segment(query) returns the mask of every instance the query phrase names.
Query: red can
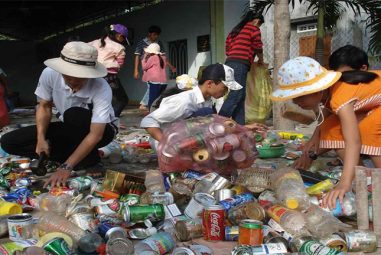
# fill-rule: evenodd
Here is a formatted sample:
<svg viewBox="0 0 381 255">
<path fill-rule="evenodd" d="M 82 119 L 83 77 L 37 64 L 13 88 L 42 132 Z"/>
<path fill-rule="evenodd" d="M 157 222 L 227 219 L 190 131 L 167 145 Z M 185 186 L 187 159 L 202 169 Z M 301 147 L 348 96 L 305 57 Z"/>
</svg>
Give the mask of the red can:
<svg viewBox="0 0 381 255">
<path fill-rule="evenodd" d="M 203 212 L 203 235 L 205 240 L 210 241 L 220 241 L 224 240 L 225 236 L 225 225 L 224 227 L 225 219 L 225 211 L 223 207 L 219 205 L 212 205 L 207 207 L 206 207 Z"/>
</svg>

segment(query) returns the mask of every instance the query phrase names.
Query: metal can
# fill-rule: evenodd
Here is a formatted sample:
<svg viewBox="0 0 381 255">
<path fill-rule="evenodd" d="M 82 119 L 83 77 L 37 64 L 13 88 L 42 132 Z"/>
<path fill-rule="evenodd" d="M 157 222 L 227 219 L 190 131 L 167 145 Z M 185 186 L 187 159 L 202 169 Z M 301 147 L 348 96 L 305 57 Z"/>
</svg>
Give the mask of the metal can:
<svg viewBox="0 0 381 255">
<path fill-rule="evenodd" d="M 232 250 L 231 255 L 261 255 L 274 254 L 272 255 L 279 254 L 285 254 L 287 253 L 287 249 L 284 245 L 283 243 L 273 243 L 271 244 L 264 244 L 256 246 L 244 245 L 240 245 L 236 247 Z"/>
<path fill-rule="evenodd" d="M 219 189 L 221 190 L 217 190 L 214 192 L 214 196 L 217 202 L 219 202 L 226 199 L 231 198 L 235 195 L 235 191 L 228 189 Z"/>
<path fill-rule="evenodd" d="M 106 245 L 106 252 L 107 254 L 118 255 L 129 255 L 133 254 L 134 250 L 134 246 L 132 242 L 129 239 L 125 238 L 116 238 L 108 241 Z"/>
<path fill-rule="evenodd" d="M 201 180 L 201 177 L 205 175 L 205 174 L 202 173 L 194 170 L 188 170 L 182 173 L 182 175 L 183 178 L 188 178 L 192 179 Z"/>
<path fill-rule="evenodd" d="M 228 211 L 228 218 L 231 223 L 235 225 L 239 225 L 240 222 L 245 219 L 249 219 L 263 221 L 265 218 L 266 214 L 264 209 L 256 202 L 248 202 L 237 206 Z"/>
<path fill-rule="evenodd" d="M 157 193 L 151 194 L 151 204 L 158 204 L 169 205 L 174 203 L 174 197 L 171 192 L 166 192 L 164 193 Z"/>
<path fill-rule="evenodd" d="M 33 219 L 32 215 L 26 213 L 10 216 L 8 219 L 8 221 L 9 239 L 15 241 L 20 240 L 29 239 L 33 237 Z"/>
<path fill-rule="evenodd" d="M 303 236 L 305 237 L 300 237 L 292 239 L 291 247 L 294 252 L 302 252 L 306 254 L 307 255 L 316 255 L 314 254 L 323 255 L 334 255 L 343 254 L 342 252 L 335 249 L 329 248 L 313 238 L 309 236 Z"/>
<path fill-rule="evenodd" d="M 105 236 L 105 240 L 107 241 L 112 240 L 118 238 L 127 238 L 127 233 L 125 229 L 121 227 L 113 227 L 106 232 Z"/>
<path fill-rule="evenodd" d="M 93 178 L 89 176 L 80 176 L 82 177 L 77 177 L 73 179 L 69 180 L 68 184 L 69 188 L 74 189 L 79 191 L 83 191 L 89 189 L 90 189 L 91 185 L 93 181 Z"/>
<path fill-rule="evenodd" d="M 120 211 L 121 207 L 121 203 L 116 199 L 105 200 L 96 198 L 92 200 L 91 204 L 100 202 L 99 203 L 99 204 L 95 206 L 95 210 L 97 214 L 102 214 L 109 215 L 116 214 Z M 93 202 L 93 200 L 95 200 L 98 202 Z"/>
<path fill-rule="evenodd" d="M 239 235 L 239 226 L 226 226 L 225 229 L 225 241 L 238 241 Z"/>
<path fill-rule="evenodd" d="M 15 186 L 19 188 L 23 187 L 27 187 L 31 185 L 32 183 L 30 178 L 18 178 L 20 179 L 16 179 L 15 182 Z"/>
<path fill-rule="evenodd" d="M 133 222 L 134 223 L 140 222 L 144 222 L 144 220 L 148 219 L 155 222 L 158 221 L 163 220 L 165 217 L 165 213 L 164 206 L 161 204 L 154 204 L 150 205 L 142 205 L 126 206 L 124 209 L 123 215 L 124 219 L 127 223 Z"/>
<path fill-rule="evenodd" d="M 345 238 L 347 243 L 348 251 L 353 252 L 361 252 L 368 253 L 375 252 L 377 249 L 377 238 L 375 233 L 371 231 L 363 230 L 352 230 L 354 231 L 345 232 Z"/>
<path fill-rule="evenodd" d="M 43 249 L 49 253 L 49 254 L 56 255 L 71 255 L 73 254 L 70 249 L 66 241 L 62 238 L 57 237 L 49 241 L 43 245 Z"/>
<path fill-rule="evenodd" d="M 202 221 L 199 217 L 195 219 L 189 219 L 178 221 L 176 222 L 175 227 L 175 231 L 177 238 L 181 241 L 190 241 L 191 239 L 198 238 L 203 236 L 203 226 Z"/>
<path fill-rule="evenodd" d="M 231 209 L 232 207 L 248 202 L 252 201 L 255 199 L 253 195 L 254 194 L 248 193 L 242 193 L 244 194 L 236 195 L 232 198 L 220 201 L 219 204 L 224 207 L 227 211 Z"/>
<path fill-rule="evenodd" d="M 284 237 L 280 234 L 274 230 L 274 229 L 267 225 L 263 225 L 263 232 L 264 238 L 263 240 L 264 244 L 273 243 L 283 243 L 288 250 L 289 247 L 289 241 Z"/>
<path fill-rule="evenodd" d="M 92 230 L 91 223 L 94 218 L 92 213 L 76 213 L 72 215 L 71 215 L 69 219 L 69 220 L 82 229 L 86 231 L 87 230 Z"/>
<path fill-rule="evenodd" d="M 329 247 L 343 252 L 347 252 L 348 250 L 346 241 L 338 234 L 332 234 L 332 235 L 326 238 L 320 240 L 320 242 L 324 245 Z"/>
<path fill-rule="evenodd" d="M 253 245 L 251 246 L 257 245 L 261 245 L 263 242 L 263 233 L 262 229 L 263 223 L 260 221 L 248 219 L 244 220 L 242 220 L 239 226 L 239 236 L 238 243 L 242 245 Z"/>
<path fill-rule="evenodd" d="M 127 194 L 122 196 L 121 196 L 119 200 L 125 204 L 129 206 L 139 204 L 140 200 L 140 195 L 134 194 Z"/>
<path fill-rule="evenodd" d="M 193 197 L 184 211 L 184 214 L 190 218 L 194 219 L 198 217 L 201 212 L 202 214 L 203 209 L 208 206 L 215 204 L 215 200 L 214 197 L 208 194 L 204 193 L 198 193 L 193 196 Z"/>
<path fill-rule="evenodd" d="M 225 229 L 224 225 L 225 217 L 225 211 L 223 207 L 219 205 L 213 205 L 206 207 L 203 211 L 202 219 L 203 225 L 203 231 L 204 239 L 210 241 L 220 241 L 224 240 L 225 236 Z"/>
</svg>

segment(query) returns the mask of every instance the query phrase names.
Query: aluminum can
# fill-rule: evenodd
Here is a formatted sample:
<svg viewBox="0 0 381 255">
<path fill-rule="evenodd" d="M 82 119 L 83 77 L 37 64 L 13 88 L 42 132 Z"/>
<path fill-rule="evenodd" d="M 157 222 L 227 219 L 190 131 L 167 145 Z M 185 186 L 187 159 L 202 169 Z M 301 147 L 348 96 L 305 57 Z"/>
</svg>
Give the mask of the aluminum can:
<svg viewBox="0 0 381 255">
<path fill-rule="evenodd" d="M 112 240 L 118 238 L 127 238 L 127 233 L 125 229 L 121 227 L 113 227 L 106 232 L 105 236 L 105 240 L 107 241 Z"/>
<path fill-rule="evenodd" d="M 224 207 L 227 211 L 231 209 L 231 208 L 247 202 L 253 201 L 255 199 L 252 193 L 244 193 L 242 194 L 233 196 L 233 198 L 228 199 L 220 201 L 219 204 Z"/>
<path fill-rule="evenodd" d="M 32 215 L 25 213 L 23 214 L 19 214 L 8 217 L 8 221 L 9 239 L 13 241 L 29 239 L 33 237 L 33 219 Z"/>
<path fill-rule="evenodd" d="M 92 213 L 76 213 L 72 215 L 71 215 L 69 219 L 69 220 L 82 229 L 86 231 L 86 230 L 90 230 L 91 231 L 93 227 L 91 225 L 92 221 L 94 218 Z"/>
<path fill-rule="evenodd" d="M 69 180 L 68 184 L 69 188 L 74 189 L 79 191 L 83 191 L 89 189 L 90 189 L 93 180 L 94 179 L 88 176 L 80 176 L 82 177 L 77 177 L 73 179 Z"/>
<path fill-rule="evenodd" d="M 224 240 L 225 236 L 225 228 L 224 224 L 225 220 L 225 211 L 223 207 L 219 205 L 213 205 L 206 207 L 203 211 L 202 217 L 203 227 L 203 231 L 204 239 L 208 241 L 220 241 Z"/>
<path fill-rule="evenodd" d="M 343 252 L 347 252 L 348 250 L 346 241 L 338 234 L 332 234 L 332 235 L 326 238 L 320 240 L 320 242 L 324 245 L 329 247 Z"/>
<path fill-rule="evenodd" d="M 181 241 L 189 241 L 193 239 L 198 238 L 203 236 L 203 227 L 202 220 L 199 218 L 195 219 L 189 219 L 178 221 L 176 222 L 175 227 L 175 231 L 177 238 Z"/>
<path fill-rule="evenodd" d="M 219 189 L 221 190 L 217 190 L 214 192 L 214 196 L 217 202 L 219 202 L 223 200 L 231 198 L 235 195 L 235 191 L 228 189 Z"/>
<path fill-rule="evenodd" d="M 49 241 L 43 245 L 43 249 L 52 255 L 71 255 L 73 254 L 70 249 L 67 243 L 63 238 L 58 238 L 58 237 Z"/>
<path fill-rule="evenodd" d="M 202 214 L 203 209 L 208 206 L 215 204 L 215 200 L 214 197 L 208 194 L 204 193 L 198 193 L 193 196 L 193 197 L 184 211 L 184 214 L 190 218 L 194 219 L 198 217 L 201 212 Z"/>
<path fill-rule="evenodd" d="M 140 195 L 134 194 L 126 194 L 126 195 L 121 196 L 119 200 L 125 204 L 129 206 L 139 204 L 140 202 Z"/>
<path fill-rule="evenodd" d="M 132 242 L 129 239 L 125 238 L 114 238 L 116 239 L 111 239 L 107 242 L 106 247 L 106 253 L 112 255 L 132 255 L 134 252 L 134 246 Z"/>
<path fill-rule="evenodd" d="M 306 254 L 307 255 L 343 255 L 343 253 L 342 252 L 335 249 L 329 248 L 313 238 L 308 236 L 305 237 L 295 238 L 294 238 L 291 245 L 293 251 L 298 252 L 302 252 Z"/>
<path fill-rule="evenodd" d="M 239 236 L 238 243 L 241 245 L 253 245 L 251 246 L 259 245 L 263 243 L 263 233 L 262 229 L 263 223 L 260 221 L 248 219 L 244 220 L 242 220 L 239 226 Z"/>
<path fill-rule="evenodd" d="M 150 221 L 156 222 L 164 219 L 165 217 L 165 213 L 164 206 L 161 204 L 154 204 L 150 205 L 143 205 L 125 206 L 123 214 L 124 220 L 128 223 L 133 222 L 131 223 L 143 222 L 147 219 L 152 220 Z"/>
<path fill-rule="evenodd" d="M 97 214 L 102 214 L 109 215 L 116 214 L 120 211 L 121 207 L 121 203 L 116 199 L 105 200 L 96 198 L 92 200 L 91 202 L 93 205 L 94 201 L 93 200 L 95 200 L 98 202 L 94 202 L 97 203 L 99 202 L 99 204 L 95 206 L 95 210 Z"/>
<path fill-rule="evenodd" d="M 371 231 L 363 230 L 355 230 L 347 232 L 344 233 L 348 248 L 348 251 L 353 252 L 361 252 L 368 253 L 375 252 L 377 249 L 377 238 L 375 233 Z"/>
<path fill-rule="evenodd" d="M 225 241 L 238 241 L 239 235 L 239 227 L 237 226 L 226 226 L 225 229 Z"/>
<path fill-rule="evenodd" d="M 279 254 L 283 254 L 287 253 L 287 249 L 284 245 L 283 243 L 273 243 L 271 244 L 264 244 L 256 246 L 242 245 L 240 245 L 236 247 L 232 250 L 231 255 L 261 255 L 274 254 L 272 255 Z"/>
<path fill-rule="evenodd" d="M 183 178 L 188 178 L 192 179 L 201 180 L 201 177 L 205 175 L 205 174 L 202 173 L 194 170 L 188 170 L 182 173 L 182 175 Z"/>
</svg>

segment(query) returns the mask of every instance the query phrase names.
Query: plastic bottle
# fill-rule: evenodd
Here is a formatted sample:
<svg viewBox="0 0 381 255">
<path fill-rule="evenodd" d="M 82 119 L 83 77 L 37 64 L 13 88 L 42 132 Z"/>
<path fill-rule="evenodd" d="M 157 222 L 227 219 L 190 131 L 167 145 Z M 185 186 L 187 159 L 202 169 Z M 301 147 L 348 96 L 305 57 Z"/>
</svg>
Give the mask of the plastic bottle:
<svg viewBox="0 0 381 255">
<path fill-rule="evenodd" d="M 311 207 L 305 212 L 307 227 L 311 234 L 316 237 L 321 238 L 331 235 L 342 230 L 348 230 L 352 227 L 343 223 L 332 215 L 331 213 L 326 211 L 315 205 L 311 205 Z"/>
<path fill-rule="evenodd" d="M 134 248 L 135 250 L 135 254 L 138 255 L 155 255 L 159 254 L 162 255 L 168 253 L 173 250 L 176 244 L 175 238 L 170 234 L 166 232 L 160 232 L 136 244 Z"/>
<path fill-rule="evenodd" d="M 72 199 L 71 195 L 66 194 L 62 194 L 58 196 L 55 196 L 48 193 L 44 193 L 37 197 L 38 203 L 38 208 L 42 211 L 51 212 L 60 215 L 65 215 L 67 209 L 71 203 Z"/>
<path fill-rule="evenodd" d="M 86 232 L 77 226 L 73 223 L 69 221 L 64 217 L 50 212 L 45 212 L 40 214 L 39 221 L 37 227 L 41 230 L 47 233 L 52 232 L 59 232 L 64 233 L 72 237 L 74 241 L 78 242 L 81 238 L 81 237 L 85 236 Z"/>
<path fill-rule="evenodd" d="M 165 191 L 164 180 L 162 174 L 159 170 L 149 170 L 147 171 L 146 172 L 146 176 L 145 181 L 146 191 L 152 193 L 157 193 L 155 192 L 164 193 Z"/>
<path fill-rule="evenodd" d="M 275 221 L 281 225 L 281 226 L 284 230 L 292 235 L 302 235 L 309 234 L 309 233 L 306 227 L 306 223 L 304 215 L 301 212 L 293 210 L 290 210 L 284 207 L 277 205 L 271 205 L 273 206 L 268 206 L 265 208 L 268 215 Z"/>
<path fill-rule="evenodd" d="M 291 168 L 286 167 L 276 171 L 270 176 L 273 189 L 276 193 L 276 195 L 280 203 L 290 209 L 296 209 L 301 210 L 309 208 L 310 202 L 309 197 L 306 192 L 302 178 L 299 172 Z"/>
</svg>

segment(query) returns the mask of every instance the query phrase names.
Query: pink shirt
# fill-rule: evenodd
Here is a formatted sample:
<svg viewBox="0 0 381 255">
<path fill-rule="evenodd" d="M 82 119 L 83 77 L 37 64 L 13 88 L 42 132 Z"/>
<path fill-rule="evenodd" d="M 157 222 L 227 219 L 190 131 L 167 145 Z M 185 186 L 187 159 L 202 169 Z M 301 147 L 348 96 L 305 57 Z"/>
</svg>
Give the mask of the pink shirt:
<svg viewBox="0 0 381 255">
<path fill-rule="evenodd" d="M 124 62 L 125 56 L 125 47 L 122 45 L 118 43 L 113 41 L 108 37 L 105 38 L 105 43 L 106 43 L 104 47 L 101 47 L 101 41 L 102 40 L 98 39 L 88 43 L 98 49 L 98 61 L 107 67 L 109 73 L 114 73 L 112 74 L 118 73 L 120 69 Z"/>
<path fill-rule="evenodd" d="M 164 62 L 164 66 L 162 69 L 160 66 L 160 60 L 158 56 L 156 55 L 152 55 L 146 62 L 145 60 L 145 56 L 142 61 L 142 66 L 143 72 L 142 81 L 146 82 L 163 83 L 167 83 L 166 64 L 166 58 L 165 56 L 161 56 Z"/>
</svg>

